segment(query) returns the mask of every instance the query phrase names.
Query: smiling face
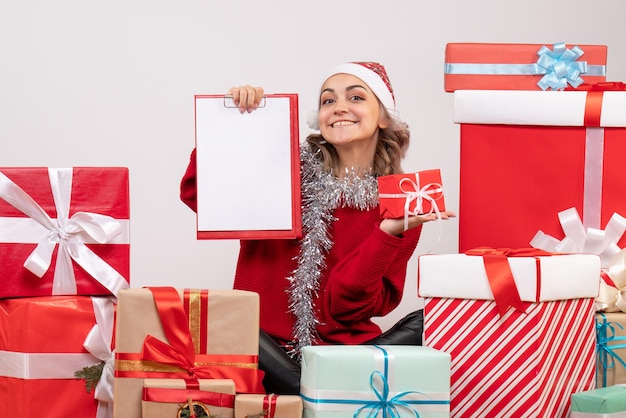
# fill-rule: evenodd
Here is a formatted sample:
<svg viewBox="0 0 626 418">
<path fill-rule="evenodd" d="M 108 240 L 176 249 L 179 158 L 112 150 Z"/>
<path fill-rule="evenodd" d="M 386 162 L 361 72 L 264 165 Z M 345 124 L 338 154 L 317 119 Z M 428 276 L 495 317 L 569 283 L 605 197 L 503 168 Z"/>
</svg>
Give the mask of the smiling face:
<svg viewBox="0 0 626 418">
<path fill-rule="evenodd" d="M 352 75 L 341 73 L 327 79 L 322 87 L 320 98 L 319 121 L 320 131 L 325 140 L 332 144 L 341 153 L 342 149 L 362 150 L 364 152 L 374 152 L 378 138 L 378 129 L 386 127 L 385 118 L 378 98 L 362 80 Z"/>
</svg>

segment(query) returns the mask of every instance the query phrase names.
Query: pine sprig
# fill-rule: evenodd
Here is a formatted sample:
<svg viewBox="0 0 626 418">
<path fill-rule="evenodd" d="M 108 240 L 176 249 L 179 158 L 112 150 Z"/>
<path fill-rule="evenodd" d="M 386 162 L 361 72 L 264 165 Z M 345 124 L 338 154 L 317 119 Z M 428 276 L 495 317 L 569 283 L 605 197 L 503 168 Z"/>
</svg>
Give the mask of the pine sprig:
<svg viewBox="0 0 626 418">
<path fill-rule="evenodd" d="M 105 365 L 104 360 L 100 363 L 95 365 L 85 367 L 80 370 L 75 372 L 74 376 L 79 379 L 85 380 L 86 389 L 87 393 L 91 393 L 97 385 L 100 379 Z"/>
</svg>

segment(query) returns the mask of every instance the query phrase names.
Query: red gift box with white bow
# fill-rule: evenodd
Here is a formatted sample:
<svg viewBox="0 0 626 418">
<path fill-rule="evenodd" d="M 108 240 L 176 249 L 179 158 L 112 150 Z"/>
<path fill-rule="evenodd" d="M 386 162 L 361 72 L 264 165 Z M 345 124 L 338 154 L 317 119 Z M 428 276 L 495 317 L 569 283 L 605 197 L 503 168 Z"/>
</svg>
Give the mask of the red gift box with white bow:
<svg viewBox="0 0 626 418">
<path fill-rule="evenodd" d="M 445 211 L 445 202 L 440 170 L 435 168 L 414 173 L 388 175 L 378 177 L 379 201 L 381 218 L 406 218 L 410 216 L 437 213 Z"/>
<path fill-rule="evenodd" d="M 130 266 L 129 227 L 129 177 L 127 168 L 107 167 L 47 168 L 43 167 L 0 168 L 0 281 L 0 297 L 14 297 L 56 295 L 116 295 L 120 289 L 128 287 Z"/>
</svg>

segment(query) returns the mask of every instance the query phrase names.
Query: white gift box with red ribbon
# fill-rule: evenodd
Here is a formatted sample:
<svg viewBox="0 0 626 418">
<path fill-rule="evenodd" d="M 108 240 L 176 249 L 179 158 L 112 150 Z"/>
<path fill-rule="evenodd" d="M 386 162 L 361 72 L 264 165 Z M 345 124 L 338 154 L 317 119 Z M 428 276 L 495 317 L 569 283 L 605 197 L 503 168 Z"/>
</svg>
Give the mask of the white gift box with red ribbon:
<svg viewBox="0 0 626 418">
<path fill-rule="evenodd" d="M 505 416 L 531 416 L 541 418 L 567 418 L 570 394 L 593 388 L 595 384 L 595 341 L 594 300 L 598 292 L 600 260 L 596 255 L 584 254 L 506 257 L 509 288 L 502 286 L 498 276 L 491 284 L 486 261 L 486 257 L 503 257 L 516 251 L 505 249 L 476 249 L 476 255 L 458 254 L 423 255 L 418 258 L 418 293 L 424 300 L 424 345 L 449 353 L 452 357 L 451 376 L 451 417 Z M 512 288 L 520 295 L 515 309 L 502 309 L 496 295 L 498 286 L 505 290 L 504 295 L 508 299 Z"/>
</svg>

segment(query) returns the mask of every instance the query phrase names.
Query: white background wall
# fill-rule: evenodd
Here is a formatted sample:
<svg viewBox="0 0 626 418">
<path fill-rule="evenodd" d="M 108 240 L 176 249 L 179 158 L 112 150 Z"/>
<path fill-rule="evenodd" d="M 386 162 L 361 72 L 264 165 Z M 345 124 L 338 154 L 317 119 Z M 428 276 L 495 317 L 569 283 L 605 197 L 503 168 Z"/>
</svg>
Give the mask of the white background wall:
<svg viewBox="0 0 626 418">
<path fill-rule="evenodd" d="M 441 167 L 448 208 L 458 208 L 459 127 L 452 123 L 452 95 L 443 91 L 444 48 L 447 42 L 462 42 L 606 44 L 609 48 L 607 80 L 626 81 L 626 49 L 623 44 L 626 1 L 608 0 L 597 3 L 579 0 L 527 0 L 521 3 L 498 0 L 401 1 L 357 0 L 316 0 L 307 3 L 295 0 L 183 0 L 177 1 L 149 0 L 0 0 L 0 166 L 128 166 L 131 174 L 131 285 L 173 285 L 179 287 L 231 288 L 238 248 L 237 241 L 196 241 L 194 214 L 179 201 L 179 183 L 194 143 L 193 94 L 223 93 L 231 86 L 246 83 L 264 86 L 268 93 L 299 93 L 302 139 L 309 131 L 304 122 L 307 112 L 315 106 L 321 77 L 337 63 L 354 60 L 379 61 L 386 66 L 395 90 L 398 110 L 412 129 L 412 144 L 404 168 L 408 171 Z M 410 266 L 404 302 L 391 316 L 379 322 L 385 326 L 422 303 L 416 298 L 416 255 L 435 244 L 437 227 L 429 224 Z M 456 220 L 444 223 L 443 237 L 433 252 L 444 253 L 456 252 L 458 224 Z"/>
</svg>

